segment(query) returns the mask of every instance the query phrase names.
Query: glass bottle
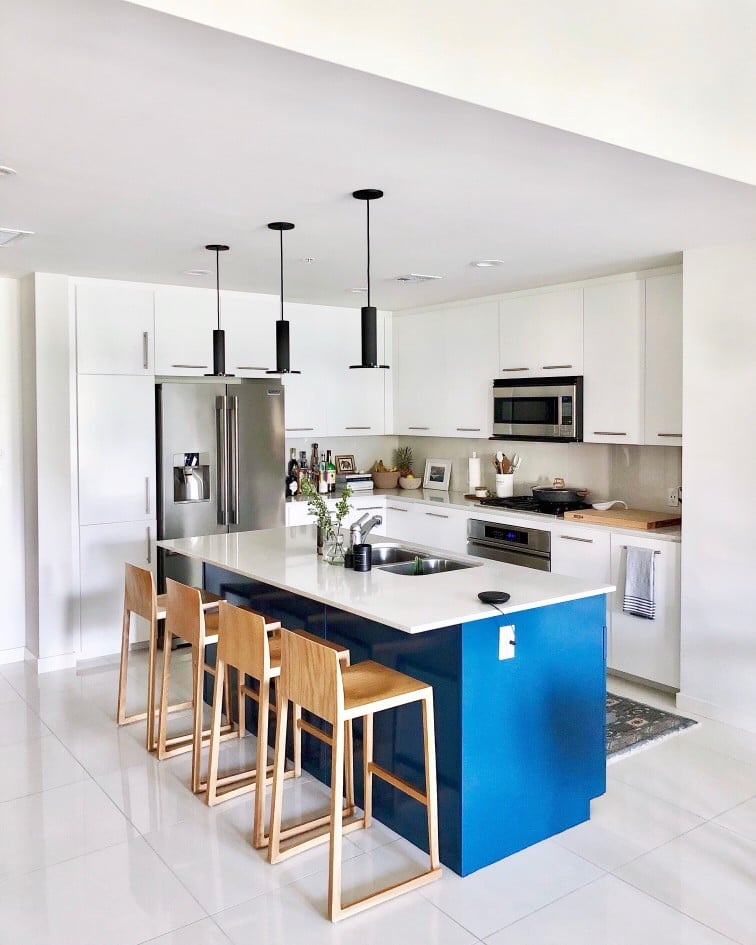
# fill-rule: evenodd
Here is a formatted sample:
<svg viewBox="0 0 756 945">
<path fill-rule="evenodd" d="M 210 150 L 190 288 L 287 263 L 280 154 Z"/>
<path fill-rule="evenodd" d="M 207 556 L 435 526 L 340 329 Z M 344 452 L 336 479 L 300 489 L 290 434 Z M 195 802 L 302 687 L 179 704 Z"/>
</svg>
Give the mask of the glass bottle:
<svg viewBox="0 0 756 945">
<path fill-rule="evenodd" d="M 336 492 L 336 469 L 332 459 L 331 450 L 327 450 L 326 465 L 328 488 L 328 492 L 332 494 Z"/>
</svg>

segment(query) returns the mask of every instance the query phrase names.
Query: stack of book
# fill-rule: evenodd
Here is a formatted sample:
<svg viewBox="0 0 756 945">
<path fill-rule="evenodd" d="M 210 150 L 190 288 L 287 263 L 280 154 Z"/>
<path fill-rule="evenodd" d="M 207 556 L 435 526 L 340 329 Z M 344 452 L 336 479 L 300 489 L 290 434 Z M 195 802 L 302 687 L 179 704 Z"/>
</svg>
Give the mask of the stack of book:
<svg viewBox="0 0 756 945">
<path fill-rule="evenodd" d="M 343 474 L 337 474 L 336 479 L 336 490 L 343 489 L 347 486 L 351 488 L 353 492 L 364 491 L 373 491 L 373 480 L 370 473 L 347 473 Z"/>
</svg>

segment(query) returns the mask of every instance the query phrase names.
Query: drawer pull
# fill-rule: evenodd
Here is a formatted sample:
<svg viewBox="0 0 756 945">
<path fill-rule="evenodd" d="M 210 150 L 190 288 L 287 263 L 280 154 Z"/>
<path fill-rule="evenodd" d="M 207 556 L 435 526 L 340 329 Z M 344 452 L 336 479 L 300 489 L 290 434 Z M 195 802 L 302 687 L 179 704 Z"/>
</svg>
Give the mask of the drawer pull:
<svg viewBox="0 0 756 945">
<path fill-rule="evenodd" d="M 173 364 L 170 366 L 174 368 L 189 369 L 208 369 L 210 365 L 204 364 Z"/>
<path fill-rule="evenodd" d="M 264 371 L 268 371 L 269 369 L 265 367 L 241 365 L 237 365 L 235 370 L 245 370 Z"/>
<path fill-rule="evenodd" d="M 682 433 L 658 433 L 657 436 L 660 437 L 680 438 L 682 437 Z"/>
<path fill-rule="evenodd" d="M 350 430 L 369 430 L 373 428 L 370 426 L 346 426 L 345 429 Z"/>
<path fill-rule="evenodd" d="M 309 427 L 298 427 L 296 428 L 285 428 L 287 432 L 304 432 L 311 431 L 315 428 Z"/>
<path fill-rule="evenodd" d="M 152 551 L 151 530 L 148 525 L 146 529 L 147 551 L 146 558 L 147 564 L 152 564 Z"/>
<path fill-rule="evenodd" d="M 413 430 L 429 430 L 429 426 L 409 426 L 408 429 Z"/>
<path fill-rule="evenodd" d="M 515 367 L 511 368 L 502 368 L 500 369 L 502 373 L 509 372 L 522 372 L 530 369 L 527 367 Z"/>
<path fill-rule="evenodd" d="M 586 543 L 593 543 L 593 539 L 577 537 L 578 536 L 564 535 L 563 534 L 559 536 L 562 539 L 576 541 Z"/>
<path fill-rule="evenodd" d="M 570 364 L 565 364 L 563 365 L 546 365 L 542 366 L 542 370 L 572 369 L 573 366 Z"/>
<path fill-rule="evenodd" d="M 387 509 L 396 511 L 405 512 L 409 511 L 409 509 L 404 507 L 388 506 L 387 505 Z"/>
<path fill-rule="evenodd" d="M 431 512 L 425 512 L 424 514 L 428 516 L 435 517 L 439 517 L 444 519 L 448 519 L 450 515 L 446 514 Z"/>
<path fill-rule="evenodd" d="M 626 432 L 620 431 L 593 431 L 593 435 L 621 436 L 629 435 Z"/>
<path fill-rule="evenodd" d="M 459 432 L 480 432 L 481 428 L 477 427 L 474 428 L 470 427 L 458 427 L 455 429 Z"/>
<path fill-rule="evenodd" d="M 662 552 L 659 550 L 653 550 L 653 554 L 656 555 L 660 555 Z M 626 545 L 623 545 L 619 546 L 622 550 L 627 550 L 628 546 Z"/>
</svg>

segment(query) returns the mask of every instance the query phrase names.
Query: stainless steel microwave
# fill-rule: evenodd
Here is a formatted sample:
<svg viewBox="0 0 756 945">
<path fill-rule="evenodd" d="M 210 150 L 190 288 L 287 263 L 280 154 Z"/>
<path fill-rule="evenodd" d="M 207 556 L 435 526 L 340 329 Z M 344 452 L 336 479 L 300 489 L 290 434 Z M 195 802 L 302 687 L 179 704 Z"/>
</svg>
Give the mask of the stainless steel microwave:
<svg viewBox="0 0 756 945">
<path fill-rule="evenodd" d="M 497 379 L 493 381 L 493 438 L 539 441 L 578 442 L 583 439 L 582 418 L 582 408 L 583 378 L 579 376 L 545 378 Z"/>
</svg>

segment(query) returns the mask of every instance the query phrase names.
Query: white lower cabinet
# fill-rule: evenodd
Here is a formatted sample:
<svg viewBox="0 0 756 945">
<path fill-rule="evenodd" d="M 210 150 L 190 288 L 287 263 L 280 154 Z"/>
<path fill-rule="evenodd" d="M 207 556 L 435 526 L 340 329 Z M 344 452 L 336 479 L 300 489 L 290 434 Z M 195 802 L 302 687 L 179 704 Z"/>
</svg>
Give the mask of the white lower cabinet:
<svg viewBox="0 0 756 945">
<path fill-rule="evenodd" d="M 418 505 L 387 497 L 385 508 L 385 534 L 398 541 L 412 541 L 415 533 L 415 514 Z"/>
<path fill-rule="evenodd" d="M 680 640 L 680 547 L 679 543 L 621 534 L 611 534 L 611 581 L 618 589 L 609 596 L 610 623 L 608 661 L 609 668 L 674 688 L 679 690 Z M 623 610 L 627 545 L 654 550 L 655 556 L 655 586 L 656 618 L 651 620 L 626 614 Z"/>
<path fill-rule="evenodd" d="M 380 515 L 383 520 L 382 524 L 374 527 L 370 534 L 379 535 L 386 534 L 384 499 L 371 496 L 362 496 L 356 499 L 352 496 L 350 500 L 350 513 L 343 519 L 342 527 L 347 528 L 365 513 L 372 515 Z M 314 524 L 315 518 L 309 513 L 307 501 L 286 502 L 285 520 L 287 526 Z M 326 503 L 333 517 L 337 500 L 328 497 Z"/>
<path fill-rule="evenodd" d="M 129 562 L 154 572 L 156 564 L 156 521 L 147 522 L 135 522 L 82 526 L 79 531 L 80 543 L 81 656 L 85 659 L 118 653 L 120 649 L 124 585 L 124 563 Z M 148 637 L 148 623 L 134 617 L 131 642 L 147 641 Z"/>
<path fill-rule="evenodd" d="M 468 513 L 458 510 L 446 507 L 439 503 L 438 508 L 432 508 L 432 502 L 419 504 L 414 507 L 412 525 L 414 532 L 411 541 L 453 553 L 466 553 L 467 539 L 467 525 Z"/>
<path fill-rule="evenodd" d="M 606 584 L 610 583 L 610 532 L 606 530 L 591 529 L 566 525 L 559 523 L 552 532 L 551 563 L 552 571 L 558 574 L 591 580 Z"/>
</svg>

